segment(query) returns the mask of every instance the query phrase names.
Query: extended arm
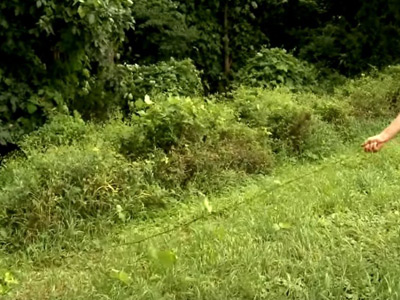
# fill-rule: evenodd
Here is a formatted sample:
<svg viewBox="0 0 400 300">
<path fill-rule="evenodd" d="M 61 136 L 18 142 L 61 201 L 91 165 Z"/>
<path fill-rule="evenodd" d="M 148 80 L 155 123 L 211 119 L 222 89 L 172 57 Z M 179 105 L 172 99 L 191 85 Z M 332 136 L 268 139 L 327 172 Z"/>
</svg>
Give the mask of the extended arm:
<svg viewBox="0 0 400 300">
<path fill-rule="evenodd" d="M 384 145 L 386 143 L 395 137 L 400 131 L 400 115 L 398 115 L 396 119 L 383 131 L 378 135 L 369 138 L 363 145 L 364 148 L 366 152 L 378 152 Z"/>
</svg>

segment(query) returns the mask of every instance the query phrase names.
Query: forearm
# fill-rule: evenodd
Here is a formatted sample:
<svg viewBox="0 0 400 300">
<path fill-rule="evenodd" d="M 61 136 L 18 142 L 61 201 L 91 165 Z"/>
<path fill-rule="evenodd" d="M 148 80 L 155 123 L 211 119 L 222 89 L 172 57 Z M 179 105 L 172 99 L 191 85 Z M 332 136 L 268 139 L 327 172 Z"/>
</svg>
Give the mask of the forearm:
<svg viewBox="0 0 400 300">
<path fill-rule="evenodd" d="M 381 134 L 387 142 L 388 141 L 394 138 L 400 131 L 400 113 L 395 120 L 381 133 Z"/>
</svg>

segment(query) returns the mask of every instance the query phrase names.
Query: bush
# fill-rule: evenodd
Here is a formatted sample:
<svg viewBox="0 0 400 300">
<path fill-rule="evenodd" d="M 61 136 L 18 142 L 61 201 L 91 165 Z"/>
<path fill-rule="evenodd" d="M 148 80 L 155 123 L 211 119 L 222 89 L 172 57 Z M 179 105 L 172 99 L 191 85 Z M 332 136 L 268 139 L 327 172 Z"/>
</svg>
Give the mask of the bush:
<svg viewBox="0 0 400 300">
<path fill-rule="evenodd" d="M 38 151 L 44 151 L 51 147 L 55 147 L 71 145 L 80 141 L 83 139 L 89 130 L 89 125 L 86 124 L 79 114 L 75 113 L 74 116 L 59 114 L 54 116 L 44 125 L 36 131 L 24 137 L 19 143 L 19 144 L 27 154 L 31 152 L 35 153 Z"/>
<path fill-rule="evenodd" d="M 156 150 L 161 150 L 167 156 L 157 160 L 155 174 L 156 178 L 165 186 L 172 188 L 184 188 L 192 184 L 198 189 L 205 189 L 210 183 L 202 185 L 198 178 L 219 178 L 224 171 L 231 170 L 253 174 L 258 173 L 267 173 L 273 165 L 273 158 L 270 149 L 268 136 L 237 122 L 234 110 L 225 105 L 197 98 L 193 99 L 188 98 L 171 97 L 165 100 L 152 103 L 136 102 L 137 108 L 144 110 L 133 116 L 133 125 L 132 137 L 127 140 L 128 144 L 123 143 L 124 154 L 131 158 L 144 157 Z"/>
<path fill-rule="evenodd" d="M 328 123 L 321 120 L 317 117 L 314 117 L 313 123 L 310 127 L 310 134 L 306 136 L 303 143 L 302 152 L 299 156 L 300 158 L 308 160 L 316 160 L 328 157 L 339 150 L 343 145 L 345 141 L 342 133 L 342 129 L 347 127 L 339 127 L 334 124 Z"/>
<path fill-rule="evenodd" d="M 157 148 L 162 150 L 168 154 L 171 148 L 190 143 L 200 142 L 216 133 L 215 129 L 221 126 L 225 123 L 234 122 L 235 117 L 233 111 L 223 106 L 197 98 L 167 97 L 169 98 L 156 100 L 153 104 L 149 97 L 146 101 L 137 101 L 134 106 L 134 112 L 131 123 L 133 129 L 129 138 L 125 140 L 122 146 L 126 154 L 133 156 L 131 157 L 144 156 Z"/>
<path fill-rule="evenodd" d="M 293 90 L 301 90 L 316 84 L 317 73 L 315 69 L 310 65 L 297 59 L 282 49 L 276 48 L 269 49 L 263 48 L 253 57 L 248 60 L 245 67 L 242 68 L 237 74 L 235 80 L 235 85 L 242 85 L 250 87 L 273 88 L 281 86 L 285 86 Z"/>
<path fill-rule="evenodd" d="M 270 172 L 274 164 L 274 158 L 270 148 L 269 138 L 266 133 L 251 129 L 242 124 L 231 124 L 231 128 L 227 129 L 217 129 L 219 134 L 210 138 L 203 142 L 182 145 L 172 149 L 165 160 L 160 160 L 155 172 L 155 175 L 163 184 L 172 188 L 186 188 L 189 186 L 203 192 L 220 189 L 225 186 L 220 181 L 228 178 L 230 171 L 243 174 L 266 174 Z"/>
<path fill-rule="evenodd" d="M 317 95 L 313 93 L 298 93 L 295 95 L 293 95 L 295 101 L 300 104 L 307 107 L 312 110 L 314 115 L 321 119 L 322 121 L 336 125 L 345 125 L 354 114 L 353 108 L 349 102 L 346 98 L 340 98 L 334 95 Z"/>
<path fill-rule="evenodd" d="M 240 89 L 234 93 L 234 104 L 238 111 L 240 119 L 251 127 L 261 128 L 269 132 L 274 141 L 273 148 L 276 152 L 283 150 L 282 147 L 287 148 L 293 153 L 301 153 L 305 140 L 310 133 L 310 130 L 313 120 L 312 116 L 313 112 L 309 107 L 297 103 L 293 95 L 282 90 L 270 91 L 259 89 Z"/>
<path fill-rule="evenodd" d="M 340 99 L 347 99 L 347 100 L 353 108 L 353 112 L 356 117 L 364 118 L 369 117 L 379 118 L 380 117 L 393 117 L 394 113 L 398 113 L 400 110 L 400 88 L 399 84 L 400 78 L 400 67 L 388 67 L 385 71 L 378 73 L 373 73 L 367 76 L 363 75 L 357 79 L 350 80 L 343 86 L 336 90 L 335 96 Z"/>
<path fill-rule="evenodd" d="M 121 65 L 117 66 L 117 70 L 115 75 L 115 79 L 110 81 L 110 89 L 114 90 L 119 95 L 128 101 L 132 101 L 143 100 L 146 95 L 154 96 L 160 94 L 168 94 L 178 96 L 199 96 L 203 94 L 203 89 L 199 71 L 195 67 L 191 60 L 187 59 L 182 61 L 177 61 L 172 59 L 169 61 L 147 66 L 131 65 Z"/>
<path fill-rule="evenodd" d="M 129 162 L 120 155 L 109 149 L 87 145 L 80 147 L 62 146 L 50 149 L 45 153 L 37 153 L 25 160 L 20 159 L 8 163 L 5 169 L 0 172 L 1 191 L 0 196 L 1 209 L 0 224 L 2 229 L 0 237 L 0 243 L 9 248 L 18 247 L 44 237 L 54 237 L 68 229 L 78 235 L 80 231 L 91 232 L 100 232 L 105 225 L 116 222 L 121 217 L 121 208 L 127 219 L 147 206 L 157 204 L 162 205 L 162 196 L 161 191 L 155 183 L 148 184 L 146 180 L 146 164 L 133 164 Z M 153 193 L 158 190 L 158 195 Z"/>
<path fill-rule="evenodd" d="M 3 229 L 2 238 L 2 244 L 18 245 L 37 238 L 39 234 L 47 231 L 51 234 L 65 226 L 70 222 L 76 223 L 79 219 L 90 217 L 94 219 L 102 214 L 115 208 L 112 190 L 119 190 L 127 184 L 126 179 L 127 175 L 121 162 L 113 153 L 101 153 L 95 149 L 78 150 L 73 147 L 61 147 L 43 154 L 37 154 L 26 161 L 11 162 L 1 173 L 0 181 L 4 187 L 0 196 L 2 206 L 1 225 Z"/>
<path fill-rule="evenodd" d="M 265 131 L 250 128 L 237 122 L 234 110 L 225 105 L 197 98 L 170 97 L 154 103 L 147 99 L 136 103 L 137 114 L 128 122 L 117 116 L 104 124 L 86 123 L 79 115 L 69 116 L 62 115 L 56 116 L 39 130 L 25 138 L 20 146 L 27 156 L 8 160 L 0 172 L 0 225 L 3 229 L 0 235 L 0 243 L 9 250 L 18 249 L 35 241 L 51 241 L 62 236 L 64 240 L 75 239 L 83 232 L 100 232 L 114 222 L 135 217 L 140 212 L 154 206 L 163 206 L 170 196 L 181 197 L 186 193 L 200 191 L 204 193 L 218 190 L 242 174 L 267 173 L 272 167 L 274 160 L 270 150 L 268 137 Z"/>
</svg>

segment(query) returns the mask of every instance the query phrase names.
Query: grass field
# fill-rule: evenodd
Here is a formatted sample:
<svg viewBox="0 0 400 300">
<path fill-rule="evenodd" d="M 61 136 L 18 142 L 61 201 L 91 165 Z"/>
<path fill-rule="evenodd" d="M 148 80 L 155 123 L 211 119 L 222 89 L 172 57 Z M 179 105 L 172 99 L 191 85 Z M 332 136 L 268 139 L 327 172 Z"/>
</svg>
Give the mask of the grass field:
<svg viewBox="0 0 400 300">
<path fill-rule="evenodd" d="M 395 142 L 375 156 L 362 153 L 358 145 L 346 148 L 340 155 L 322 162 L 311 164 L 281 166 L 272 176 L 252 178 L 219 196 L 208 199 L 193 199 L 162 212 L 152 220 L 143 220 L 115 230 L 108 236 L 99 240 L 89 240 L 77 251 L 53 249 L 39 253 L 3 255 L 2 266 L 13 273 L 16 283 L 9 279 L 12 290 L 4 299 L 24 300 L 47 299 L 400 299 L 400 184 L 400 146 Z M 166 224 L 172 225 L 186 222 L 203 213 L 205 218 L 184 228 L 139 244 L 128 243 L 169 228 Z M 283 185 L 286 181 L 314 171 L 316 172 L 289 185 Z M 209 210 L 216 212 L 232 207 L 222 213 L 209 214 Z M 239 201 L 244 203 L 234 207 Z"/>
</svg>

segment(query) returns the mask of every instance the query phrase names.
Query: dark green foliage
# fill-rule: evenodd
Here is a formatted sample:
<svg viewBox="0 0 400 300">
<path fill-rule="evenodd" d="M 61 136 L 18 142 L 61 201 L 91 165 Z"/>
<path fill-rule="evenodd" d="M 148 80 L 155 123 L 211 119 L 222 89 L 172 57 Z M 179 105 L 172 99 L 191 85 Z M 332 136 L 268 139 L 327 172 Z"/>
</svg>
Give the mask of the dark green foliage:
<svg viewBox="0 0 400 300">
<path fill-rule="evenodd" d="M 304 37 L 299 46 L 301 56 L 315 63 L 337 69 L 346 74 L 356 74 L 363 70 L 369 69 L 371 65 L 379 67 L 398 62 L 398 51 L 400 44 L 400 6 L 396 1 L 373 0 L 375 1 L 316 1 L 320 9 L 313 17 L 320 22 L 314 30 L 302 29 L 296 33 Z"/>
<path fill-rule="evenodd" d="M 181 61 L 171 60 L 167 62 L 162 62 L 152 65 L 118 65 L 113 79 L 110 80 L 110 90 L 114 91 L 113 96 L 125 99 L 125 102 L 131 101 L 144 100 L 145 95 L 154 96 L 162 94 L 166 94 L 180 96 L 201 96 L 203 93 L 203 87 L 200 77 L 200 73 L 189 59 Z"/>
<path fill-rule="evenodd" d="M 188 16 L 178 9 L 178 2 L 169 0 L 135 0 L 132 7 L 132 12 L 135 19 L 135 29 L 127 31 L 127 39 L 124 48 L 122 59 L 131 63 L 148 64 L 153 64 L 163 60 L 169 60 L 172 56 L 176 59 L 183 59 L 189 56 L 193 42 L 201 34 L 192 26 L 188 26 L 187 21 Z"/>
<path fill-rule="evenodd" d="M 252 56 L 256 49 L 269 42 L 268 37 L 262 31 L 256 12 L 260 10 L 259 5 L 259 1 L 254 1 L 250 0 L 242 1 L 235 0 L 231 1 L 192 1 L 180 0 L 176 2 L 182 4 L 178 7 L 187 15 L 187 23 L 195 28 L 199 34 L 193 42 L 193 46 L 190 56 L 204 73 L 204 79 L 209 91 L 224 91 L 232 76 L 232 72 L 237 70 L 243 65 L 247 58 Z"/>
<path fill-rule="evenodd" d="M 206 92 L 221 91 L 226 92 L 233 77 L 252 86 L 297 85 L 315 87 L 315 71 L 276 50 L 261 50 L 263 59 L 255 54 L 263 46 L 284 48 L 317 66 L 319 79 L 324 78 L 322 86 L 332 90 L 335 85 L 331 79 L 340 84 L 342 79 L 329 70 L 334 68 L 343 74 L 354 75 L 373 66 L 380 68 L 398 61 L 398 50 L 400 43 L 400 8 L 396 1 L 302 1 L 254 0 L 204 1 L 167 0 L 135 1 L 128 0 L 50 1 L 41 0 L 29 4 L 20 0 L 2 2 L 0 6 L 0 61 L 0 143 L 4 144 L 18 140 L 21 135 L 38 127 L 55 111 L 78 110 L 84 118 L 106 118 L 117 107 L 127 108 L 127 99 L 142 99 L 144 93 L 171 92 L 171 85 L 178 86 L 174 82 L 181 82 L 178 89 L 172 88 L 173 93 L 187 95 L 201 90 L 188 62 L 180 71 L 179 62 L 170 61 L 171 57 L 185 62 L 189 57 L 199 69 Z M 134 66 L 135 62 L 145 66 L 129 70 L 121 65 Z M 170 65 L 176 69 L 177 79 L 173 69 L 169 75 Z M 278 62 L 272 57 L 279 57 Z"/>
<path fill-rule="evenodd" d="M 61 108 L 66 103 L 72 110 L 77 97 L 81 97 L 88 94 L 94 86 L 95 76 L 110 68 L 117 54 L 118 47 L 124 39 L 124 32 L 133 25 L 130 8 L 131 0 L 121 1 L 49 1 L 39 0 L 32 3 L 20 0 L 1 2 L 0 7 L 0 41 L 2 45 L 0 52 L 1 61 L 0 74 L 0 143 L 16 140 L 22 133 L 30 131 L 42 123 L 51 110 Z"/>
<path fill-rule="evenodd" d="M 275 48 L 273 49 L 262 48 L 256 55 L 248 60 L 243 68 L 236 74 L 235 84 L 251 87 L 274 88 L 280 86 L 285 86 L 293 90 L 304 89 L 310 88 L 316 84 L 317 72 L 313 67 L 305 62 L 300 61 L 288 53 L 284 50 Z"/>
</svg>

